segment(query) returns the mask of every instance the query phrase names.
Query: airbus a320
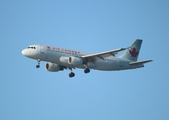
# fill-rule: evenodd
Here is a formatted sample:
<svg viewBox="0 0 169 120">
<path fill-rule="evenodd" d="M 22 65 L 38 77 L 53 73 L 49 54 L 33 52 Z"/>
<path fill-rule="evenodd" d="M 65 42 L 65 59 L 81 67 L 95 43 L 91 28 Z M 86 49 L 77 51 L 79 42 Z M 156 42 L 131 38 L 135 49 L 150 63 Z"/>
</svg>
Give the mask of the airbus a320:
<svg viewBox="0 0 169 120">
<path fill-rule="evenodd" d="M 75 74 L 72 69 L 79 68 L 84 69 L 84 73 L 89 73 L 91 69 L 97 70 L 108 71 L 122 70 L 133 69 L 144 67 L 144 63 L 150 62 L 153 60 L 147 60 L 137 61 L 139 54 L 142 42 L 142 40 L 138 39 L 130 46 L 131 47 L 117 49 L 98 53 L 91 53 L 83 52 L 76 50 L 67 49 L 58 47 L 47 46 L 38 44 L 36 45 L 31 45 L 26 48 L 27 49 L 22 50 L 22 54 L 27 57 L 38 61 L 37 62 L 36 68 L 40 68 L 40 63 L 41 61 L 45 61 L 47 62 L 45 67 L 47 71 L 54 72 L 62 71 L 66 69 L 70 69 L 69 77 L 71 78 L 75 76 Z M 115 57 L 116 54 L 121 51 L 126 51 L 119 57 Z"/>
</svg>

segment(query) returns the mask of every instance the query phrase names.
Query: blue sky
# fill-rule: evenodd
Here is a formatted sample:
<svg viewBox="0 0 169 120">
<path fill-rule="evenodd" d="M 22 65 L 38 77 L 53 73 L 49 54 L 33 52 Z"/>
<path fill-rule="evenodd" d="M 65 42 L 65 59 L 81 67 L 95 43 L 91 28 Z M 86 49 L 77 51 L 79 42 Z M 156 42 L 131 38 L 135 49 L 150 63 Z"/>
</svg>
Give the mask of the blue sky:
<svg viewBox="0 0 169 120">
<path fill-rule="evenodd" d="M 50 0 L 46 1 L 40 0 L 0 0 L 0 31 L 1 49 L 0 104 L 0 120 L 35 120 L 39 119 L 44 120 L 50 119 L 51 120 L 104 120 L 102 119 L 110 120 L 114 119 L 119 120 L 165 120 L 169 119 L 169 79 L 168 68 L 169 54 L 168 50 L 169 46 L 169 13 L 169 2 L 165 0 L 158 1 L 148 0 L 137 1 L 133 0 L 124 1 L 124 0 L 70 0 Z M 108 50 L 116 49 L 122 47 L 127 47 L 131 45 L 133 41 L 138 38 L 143 39 L 139 60 L 152 59 L 154 62 L 146 64 L 144 68 L 124 71 L 106 72 L 93 70 L 88 74 L 84 74 L 82 69 L 75 69 L 76 77 L 72 79 L 68 78 L 69 70 L 53 73 L 45 71 L 45 62 L 42 62 L 40 70 L 35 68 L 37 61 L 32 60 L 22 56 L 21 51 L 29 45 L 34 44 L 41 44 L 78 50 L 89 52 L 102 52 Z M 124 52 L 120 52 L 118 56 Z"/>
</svg>

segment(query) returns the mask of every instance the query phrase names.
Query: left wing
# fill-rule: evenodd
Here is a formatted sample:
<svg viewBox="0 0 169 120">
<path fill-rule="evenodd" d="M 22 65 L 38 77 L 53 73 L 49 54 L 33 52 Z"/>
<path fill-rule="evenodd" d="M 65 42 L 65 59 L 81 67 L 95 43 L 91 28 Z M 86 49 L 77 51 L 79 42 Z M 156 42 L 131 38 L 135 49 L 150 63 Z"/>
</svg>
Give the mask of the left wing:
<svg viewBox="0 0 169 120">
<path fill-rule="evenodd" d="M 99 53 L 86 55 L 82 56 L 81 57 L 86 59 L 90 61 L 95 61 L 99 59 L 103 59 L 104 61 L 104 58 L 111 56 L 116 56 L 114 55 L 121 51 L 128 49 L 126 48 L 121 48 L 119 49 L 113 50 Z"/>
</svg>

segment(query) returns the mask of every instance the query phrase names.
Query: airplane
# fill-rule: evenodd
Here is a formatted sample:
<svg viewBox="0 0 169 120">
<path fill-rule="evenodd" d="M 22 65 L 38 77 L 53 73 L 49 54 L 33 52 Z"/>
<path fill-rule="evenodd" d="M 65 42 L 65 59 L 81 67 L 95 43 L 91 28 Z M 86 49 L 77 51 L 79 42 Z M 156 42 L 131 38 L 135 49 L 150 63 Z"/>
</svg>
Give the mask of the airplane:
<svg viewBox="0 0 169 120">
<path fill-rule="evenodd" d="M 113 71 L 117 70 L 117 71 L 121 70 L 134 69 L 144 67 L 144 63 L 147 63 L 153 61 L 151 60 L 147 60 L 137 61 L 142 43 L 142 39 L 136 39 L 133 44 L 129 47 L 125 48 L 121 48 L 113 50 L 97 53 L 91 53 L 83 52 L 75 50 L 68 49 L 57 47 L 48 46 L 37 44 L 28 46 L 26 49 L 22 50 L 22 54 L 27 57 L 38 61 L 37 62 L 36 68 L 40 68 L 40 63 L 41 61 L 45 61 L 47 62 L 45 67 L 47 71 L 54 72 L 62 71 L 66 69 L 70 69 L 69 77 L 71 78 L 75 76 L 75 74 L 72 69 L 79 68 L 84 69 L 84 73 L 89 73 L 90 69 L 106 71 Z M 115 56 L 118 52 L 126 50 L 125 51 L 120 57 L 115 57 Z"/>
</svg>

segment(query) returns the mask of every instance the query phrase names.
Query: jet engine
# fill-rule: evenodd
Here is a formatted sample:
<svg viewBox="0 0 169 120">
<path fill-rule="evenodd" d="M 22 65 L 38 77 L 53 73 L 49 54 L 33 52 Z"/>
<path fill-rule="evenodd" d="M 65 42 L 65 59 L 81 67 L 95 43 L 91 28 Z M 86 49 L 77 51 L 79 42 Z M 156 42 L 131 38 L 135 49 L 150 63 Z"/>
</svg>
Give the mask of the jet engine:
<svg viewBox="0 0 169 120">
<path fill-rule="evenodd" d="M 64 69 L 63 67 L 57 64 L 53 63 L 47 63 L 46 66 L 46 70 L 52 72 L 57 72 Z"/>
<path fill-rule="evenodd" d="M 68 58 L 68 64 L 73 65 L 81 65 L 85 62 L 84 61 L 82 58 L 76 57 L 75 57 L 72 56 Z"/>
</svg>

